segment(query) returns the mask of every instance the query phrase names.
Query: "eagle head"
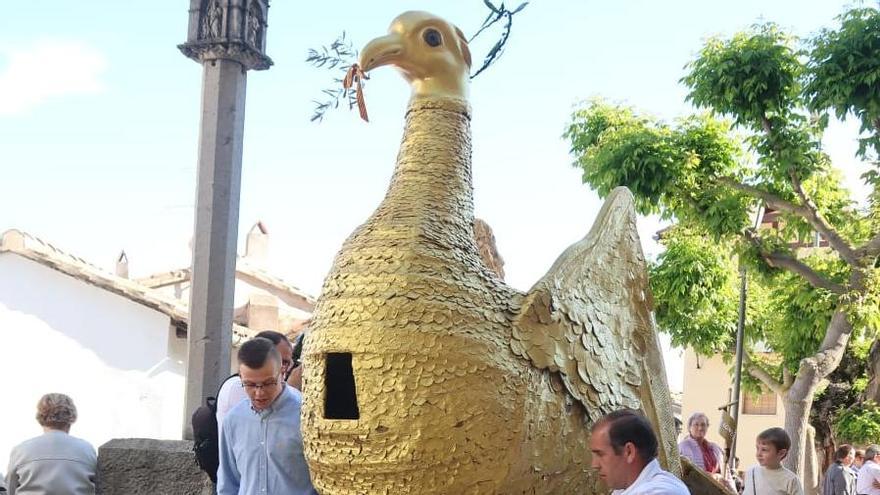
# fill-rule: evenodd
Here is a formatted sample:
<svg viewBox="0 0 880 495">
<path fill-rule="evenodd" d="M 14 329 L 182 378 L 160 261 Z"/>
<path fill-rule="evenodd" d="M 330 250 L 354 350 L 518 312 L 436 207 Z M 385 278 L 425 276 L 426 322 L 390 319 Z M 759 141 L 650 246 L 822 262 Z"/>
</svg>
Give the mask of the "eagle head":
<svg viewBox="0 0 880 495">
<path fill-rule="evenodd" d="M 389 34 L 372 40 L 362 50 L 359 63 L 365 72 L 383 65 L 393 65 L 399 69 L 412 87 L 413 97 L 430 96 L 454 96 L 466 99 L 469 73 L 471 65 L 471 57 L 465 36 L 460 29 L 440 18 L 426 12 L 410 11 L 402 14 L 393 20 L 389 28 Z"/>
</svg>

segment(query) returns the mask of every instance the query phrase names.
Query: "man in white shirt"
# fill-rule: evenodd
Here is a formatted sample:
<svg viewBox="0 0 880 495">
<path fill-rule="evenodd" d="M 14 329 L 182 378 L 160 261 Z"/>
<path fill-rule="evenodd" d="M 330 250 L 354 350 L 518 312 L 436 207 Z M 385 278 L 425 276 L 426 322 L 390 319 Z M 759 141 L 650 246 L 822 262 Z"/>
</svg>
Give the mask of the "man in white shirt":
<svg viewBox="0 0 880 495">
<path fill-rule="evenodd" d="M 870 445 L 865 451 L 863 464 L 859 471 L 856 484 L 856 493 L 859 495 L 880 495 L 880 466 L 877 462 L 880 451 L 880 446 L 874 445 Z"/>
<path fill-rule="evenodd" d="M 678 478 L 661 468 L 657 459 L 658 447 L 657 439 L 650 424 L 645 417 L 633 410 L 625 409 L 608 414 L 593 425 L 590 441 L 590 448 L 592 455 L 592 467 L 598 470 L 599 476 L 609 488 L 613 489 L 612 495 L 689 495 L 688 489 Z"/>
</svg>

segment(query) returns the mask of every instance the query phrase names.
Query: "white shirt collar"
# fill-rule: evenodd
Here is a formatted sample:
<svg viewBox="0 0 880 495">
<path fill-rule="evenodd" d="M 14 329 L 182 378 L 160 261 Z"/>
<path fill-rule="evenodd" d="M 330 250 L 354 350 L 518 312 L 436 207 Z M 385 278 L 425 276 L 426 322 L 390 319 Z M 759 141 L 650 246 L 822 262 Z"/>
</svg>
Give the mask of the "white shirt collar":
<svg viewBox="0 0 880 495">
<path fill-rule="evenodd" d="M 623 490 L 616 490 L 612 493 L 616 495 L 627 495 L 631 493 L 640 485 L 646 482 L 655 476 L 658 472 L 662 470 L 656 457 L 652 461 L 645 465 L 645 466 L 637 478 L 630 486 Z"/>
</svg>

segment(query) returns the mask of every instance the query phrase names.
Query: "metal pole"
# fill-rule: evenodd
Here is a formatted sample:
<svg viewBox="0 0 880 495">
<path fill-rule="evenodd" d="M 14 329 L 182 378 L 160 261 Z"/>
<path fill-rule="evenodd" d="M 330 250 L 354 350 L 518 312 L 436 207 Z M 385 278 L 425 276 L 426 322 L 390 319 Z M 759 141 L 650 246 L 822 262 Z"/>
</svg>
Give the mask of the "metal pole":
<svg viewBox="0 0 880 495">
<path fill-rule="evenodd" d="M 736 455 L 736 445 L 738 437 L 738 426 L 740 403 L 741 379 L 743 354 L 744 327 L 746 308 L 747 284 L 747 277 L 745 265 L 740 259 L 739 263 L 740 285 L 740 294 L 738 320 L 737 327 L 736 350 L 733 401 L 732 405 L 733 409 L 733 417 L 735 426 L 733 438 L 731 445 L 729 457 L 731 465 Z"/>
<path fill-rule="evenodd" d="M 736 457 L 736 447 L 738 439 L 738 429 L 739 411 L 741 407 L 741 385 L 743 356 L 744 328 L 746 312 L 746 302 L 748 286 L 747 275 L 745 263 L 740 258 L 739 262 L 740 288 L 740 295 L 737 327 L 736 348 L 735 368 L 733 398 L 733 417 L 735 428 L 729 456 L 729 462 L 732 465 Z M 760 225 L 763 216 L 764 210 L 763 206 L 759 206 L 756 216 L 754 229 L 757 230 Z"/>
</svg>

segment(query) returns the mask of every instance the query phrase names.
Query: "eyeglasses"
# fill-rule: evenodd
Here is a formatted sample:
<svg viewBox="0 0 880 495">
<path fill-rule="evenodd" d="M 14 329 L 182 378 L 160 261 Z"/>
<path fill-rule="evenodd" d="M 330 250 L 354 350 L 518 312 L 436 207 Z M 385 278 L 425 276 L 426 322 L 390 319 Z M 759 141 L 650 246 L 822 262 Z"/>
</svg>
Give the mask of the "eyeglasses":
<svg viewBox="0 0 880 495">
<path fill-rule="evenodd" d="M 275 386 L 279 383 L 277 379 L 274 379 L 258 384 L 247 382 L 242 382 L 240 385 L 248 391 L 252 392 L 257 391 L 263 389 L 268 389 Z"/>
</svg>

